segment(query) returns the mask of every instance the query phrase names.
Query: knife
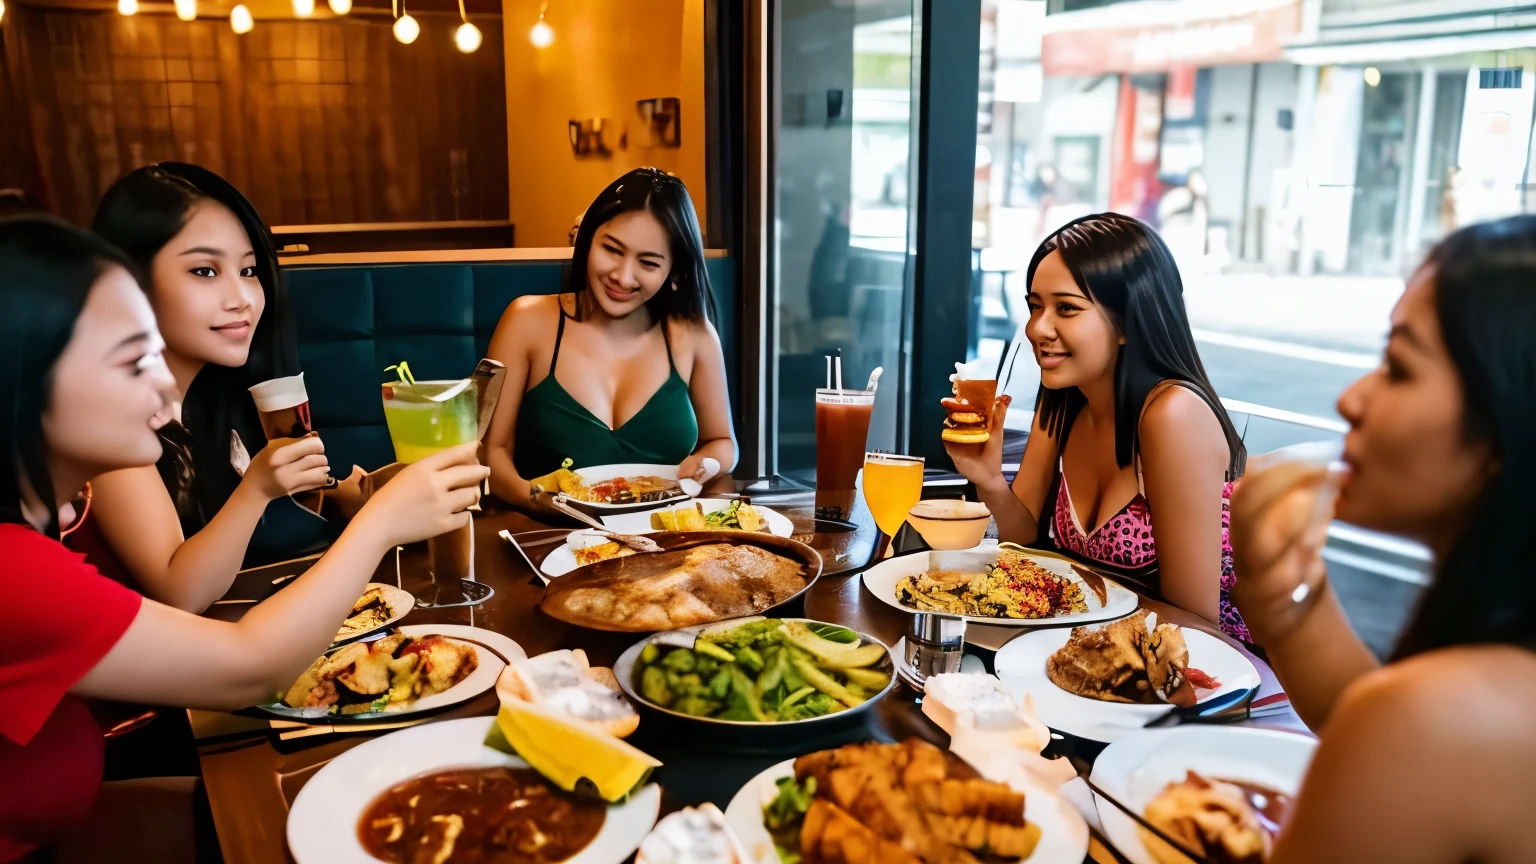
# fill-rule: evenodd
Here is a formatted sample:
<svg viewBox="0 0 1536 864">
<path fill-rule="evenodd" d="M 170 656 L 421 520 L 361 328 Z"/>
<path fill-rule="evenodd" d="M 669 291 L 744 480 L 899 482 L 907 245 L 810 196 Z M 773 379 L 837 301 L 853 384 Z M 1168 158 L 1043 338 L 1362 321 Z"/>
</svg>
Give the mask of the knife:
<svg viewBox="0 0 1536 864">
<path fill-rule="evenodd" d="M 1192 706 L 1176 707 L 1144 724 L 1144 728 L 1158 728 L 1188 723 L 1214 723 L 1231 722 L 1247 718 L 1249 714 L 1249 704 L 1257 693 L 1258 686 L 1229 692 Z"/>
</svg>

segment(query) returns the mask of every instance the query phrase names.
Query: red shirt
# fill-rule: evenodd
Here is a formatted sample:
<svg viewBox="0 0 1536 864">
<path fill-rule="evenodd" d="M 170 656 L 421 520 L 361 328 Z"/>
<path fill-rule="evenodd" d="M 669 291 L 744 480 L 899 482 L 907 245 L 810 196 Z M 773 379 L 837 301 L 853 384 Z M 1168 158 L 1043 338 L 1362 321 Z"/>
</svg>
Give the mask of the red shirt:
<svg viewBox="0 0 1536 864">
<path fill-rule="evenodd" d="M 0 706 L 0 844 L 0 861 L 10 861 L 53 840 L 86 817 L 102 782 L 104 744 L 101 731 L 81 701 L 66 694 L 115 646 L 139 611 L 142 596 L 102 576 L 79 555 L 25 525 L 0 524 Z"/>
</svg>

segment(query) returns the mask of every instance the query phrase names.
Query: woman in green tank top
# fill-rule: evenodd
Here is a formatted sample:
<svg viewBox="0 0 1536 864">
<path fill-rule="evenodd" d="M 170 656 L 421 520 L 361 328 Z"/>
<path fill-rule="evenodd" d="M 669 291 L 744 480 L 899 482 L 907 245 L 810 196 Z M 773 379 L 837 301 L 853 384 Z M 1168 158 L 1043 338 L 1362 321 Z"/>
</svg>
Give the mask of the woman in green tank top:
<svg viewBox="0 0 1536 864">
<path fill-rule="evenodd" d="M 632 171 L 607 186 L 588 209 L 577 232 L 566 293 L 528 296 L 513 301 L 498 323 L 487 353 L 507 366 L 506 386 L 486 438 L 492 493 L 513 504 L 531 506 L 530 481 L 556 471 L 568 457 L 576 469 L 615 463 L 677 464 L 679 477 L 700 477 L 706 456 L 730 471 L 737 458 L 721 344 L 711 321 L 713 309 L 696 212 L 681 180 L 653 167 Z"/>
</svg>

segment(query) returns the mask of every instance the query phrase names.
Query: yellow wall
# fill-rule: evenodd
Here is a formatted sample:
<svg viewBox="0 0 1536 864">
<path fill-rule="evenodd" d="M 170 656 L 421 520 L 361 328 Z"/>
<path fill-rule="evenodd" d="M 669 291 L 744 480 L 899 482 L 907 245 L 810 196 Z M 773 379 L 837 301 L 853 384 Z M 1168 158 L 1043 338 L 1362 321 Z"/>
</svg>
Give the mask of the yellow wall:
<svg viewBox="0 0 1536 864">
<path fill-rule="evenodd" d="M 555 31 L 555 42 L 545 49 L 534 49 L 527 34 L 537 19 L 541 0 L 502 0 L 505 37 L 510 213 L 518 246 L 563 246 L 574 219 L 609 182 L 632 168 L 653 165 L 678 174 L 688 186 L 703 222 L 705 169 L 703 0 L 550 0 L 545 20 Z M 635 102 L 661 96 L 681 99 L 681 148 L 650 148 Z M 608 157 L 576 157 L 570 147 L 567 124 L 570 119 L 606 118 L 614 126 L 607 137 L 614 153 Z M 618 150 L 619 132 L 628 129 L 628 149 Z"/>
</svg>

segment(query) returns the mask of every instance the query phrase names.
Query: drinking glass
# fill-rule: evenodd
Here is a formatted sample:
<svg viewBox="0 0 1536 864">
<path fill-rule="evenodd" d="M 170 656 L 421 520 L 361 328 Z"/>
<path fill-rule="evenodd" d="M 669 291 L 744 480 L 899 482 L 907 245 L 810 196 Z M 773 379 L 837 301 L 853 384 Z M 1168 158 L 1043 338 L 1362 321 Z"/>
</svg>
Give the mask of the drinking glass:
<svg viewBox="0 0 1536 864">
<path fill-rule="evenodd" d="M 475 441 L 478 437 L 479 393 L 473 378 L 443 381 L 391 382 L 382 385 L 383 406 L 387 427 L 398 463 L 409 464 L 446 449 Z M 429 540 L 428 549 L 436 595 L 433 599 L 417 598 L 424 607 L 461 605 L 466 602 L 466 583 L 474 584 L 474 535 L 472 522 L 460 528 Z"/>
<path fill-rule="evenodd" d="M 890 454 L 876 451 L 866 453 L 863 471 L 863 492 L 865 500 L 881 532 L 886 537 L 884 558 L 890 556 L 895 535 L 906 521 L 909 511 L 921 499 L 925 464 L 924 457 Z"/>
<path fill-rule="evenodd" d="M 815 395 L 816 445 L 816 512 L 821 518 L 846 519 L 850 515 L 856 492 L 856 479 L 865 449 L 875 394 L 873 390 L 847 390 L 818 388 Z"/>
</svg>

